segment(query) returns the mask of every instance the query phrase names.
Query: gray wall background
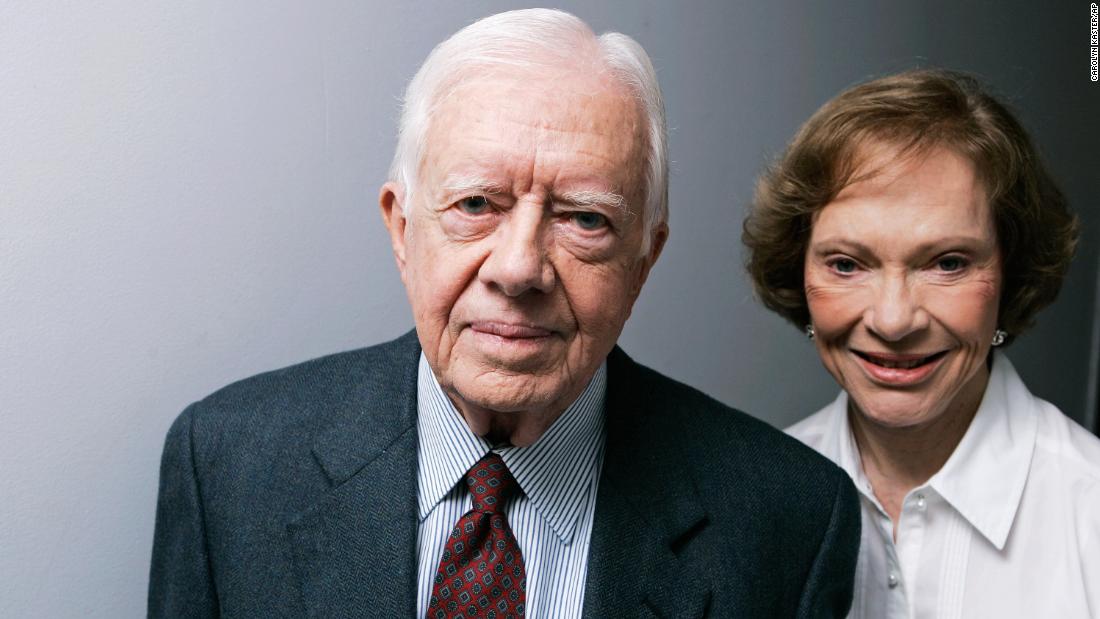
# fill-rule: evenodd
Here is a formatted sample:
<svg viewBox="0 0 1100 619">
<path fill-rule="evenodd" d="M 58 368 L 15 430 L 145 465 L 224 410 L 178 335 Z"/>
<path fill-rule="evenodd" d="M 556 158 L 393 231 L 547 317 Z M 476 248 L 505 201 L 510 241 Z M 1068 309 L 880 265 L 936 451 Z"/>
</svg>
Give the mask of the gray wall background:
<svg viewBox="0 0 1100 619">
<path fill-rule="evenodd" d="M 143 614 L 161 442 L 170 422 L 186 404 L 233 380 L 325 353 L 376 343 L 398 335 L 413 324 L 377 211 L 375 198 L 391 155 L 398 95 L 432 45 L 479 16 L 522 5 L 508 2 L 418 3 L 364 2 L 49 2 L 10 0 L 0 5 L 0 462 L 0 617 L 135 617 Z M 1024 1 L 888 3 L 864 2 L 561 2 L 598 30 L 617 29 L 637 38 L 651 52 L 667 96 L 673 158 L 671 239 L 620 341 L 635 357 L 780 427 L 828 402 L 836 389 L 800 333 L 756 306 L 741 268 L 740 223 L 756 175 L 814 109 L 842 88 L 868 77 L 917 65 L 940 65 L 977 72 L 1014 104 L 1087 224 L 1081 250 L 1061 299 L 1010 352 L 1034 390 L 1080 420 L 1095 407 L 1089 377 L 1096 375 L 1097 192 L 1098 88 L 1088 80 L 1088 3 L 1072 0 L 1053 6 Z"/>
</svg>

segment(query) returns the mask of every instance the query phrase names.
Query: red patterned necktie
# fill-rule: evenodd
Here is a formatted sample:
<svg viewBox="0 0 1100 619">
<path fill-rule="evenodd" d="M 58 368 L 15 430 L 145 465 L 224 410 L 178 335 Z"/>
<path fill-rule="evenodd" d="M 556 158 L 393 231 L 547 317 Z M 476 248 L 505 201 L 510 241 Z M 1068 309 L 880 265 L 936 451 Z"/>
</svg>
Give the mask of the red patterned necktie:
<svg viewBox="0 0 1100 619">
<path fill-rule="evenodd" d="M 465 479 L 472 501 L 472 509 L 461 517 L 452 531 L 445 548 L 435 577 L 427 615 L 428 619 L 482 618 L 487 619 L 519 618 L 525 616 L 525 596 L 526 576 L 520 549 L 503 513 L 504 504 L 518 485 L 498 454 L 489 453 L 471 468 Z"/>
</svg>

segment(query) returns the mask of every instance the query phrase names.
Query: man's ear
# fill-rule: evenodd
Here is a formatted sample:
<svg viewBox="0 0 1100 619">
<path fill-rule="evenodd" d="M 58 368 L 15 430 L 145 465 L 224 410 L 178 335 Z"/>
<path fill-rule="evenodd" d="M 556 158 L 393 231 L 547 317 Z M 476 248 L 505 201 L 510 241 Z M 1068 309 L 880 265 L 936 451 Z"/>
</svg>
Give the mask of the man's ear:
<svg viewBox="0 0 1100 619">
<path fill-rule="evenodd" d="M 388 181 L 381 188 L 379 198 L 379 204 L 382 217 L 390 236 L 393 253 L 403 282 L 405 281 L 406 251 L 406 242 L 405 235 L 407 224 L 405 199 L 406 193 L 403 185 L 394 181 Z"/>
<path fill-rule="evenodd" d="M 632 299 L 636 299 L 648 277 L 649 272 L 659 257 L 668 238 L 669 230 L 667 223 L 660 223 L 651 233 L 650 245 L 649 252 L 641 258 L 642 263 L 630 292 Z"/>
</svg>

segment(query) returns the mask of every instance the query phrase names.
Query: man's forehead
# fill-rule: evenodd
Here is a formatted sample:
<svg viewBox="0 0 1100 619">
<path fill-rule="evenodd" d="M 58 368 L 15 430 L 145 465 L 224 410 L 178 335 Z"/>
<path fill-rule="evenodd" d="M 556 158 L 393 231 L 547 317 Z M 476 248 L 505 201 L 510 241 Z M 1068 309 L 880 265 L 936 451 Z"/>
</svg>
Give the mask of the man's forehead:
<svg viewBox="0 0 1100 619">
<path fill-rule="evenodd" d="M 636 122 L 637 99 L 629 87 L 605 69 L 593 69 L 586 65 L 565 67 L 509 68 L 467 73 L 441 92 L 434 107 L 433 117 L 484 111 L 491 117 L 540 110 L 546 126 L 566 120 L 584 127 L 593 127 L 614 120 Z"/>
<path fill-rule="evenodd" d="M 440 181 L 445 177 L 457 176 L 492 178 L 493 174 L 508 175 L 507 164 L 524 165 L 525 156 L 553 161 L 571 176 L 584 176 L 587 169 L 595 176 L 621 168 L 633 168 L 642 152 L 644 134 L 637 102 L 625 86 L 603 75 L 555 71 L 547 74 L 525 75 L 483 75 L 464 80 L 449 92 L 435 109 L 428 128 L 422 162 Z"/>
</svg>

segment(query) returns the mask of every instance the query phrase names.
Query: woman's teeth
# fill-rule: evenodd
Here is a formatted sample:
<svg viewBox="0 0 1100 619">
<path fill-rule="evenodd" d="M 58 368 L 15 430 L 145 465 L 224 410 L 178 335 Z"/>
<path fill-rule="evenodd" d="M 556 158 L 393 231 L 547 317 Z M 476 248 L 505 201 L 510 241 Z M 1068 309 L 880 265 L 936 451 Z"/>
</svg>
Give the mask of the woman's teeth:
<svg viewBox="0 0 1100 619">
<path fill-rule="evenodd" d="M 912 369 L 925 364 L 939 357 L 943 353 L 938 353 L 928 356 L 903 360 L 890 359 L 864 353 L 859 353 L 860 356 L 870 362 L 885 368 L 894 369 Z"/>
</svg>

